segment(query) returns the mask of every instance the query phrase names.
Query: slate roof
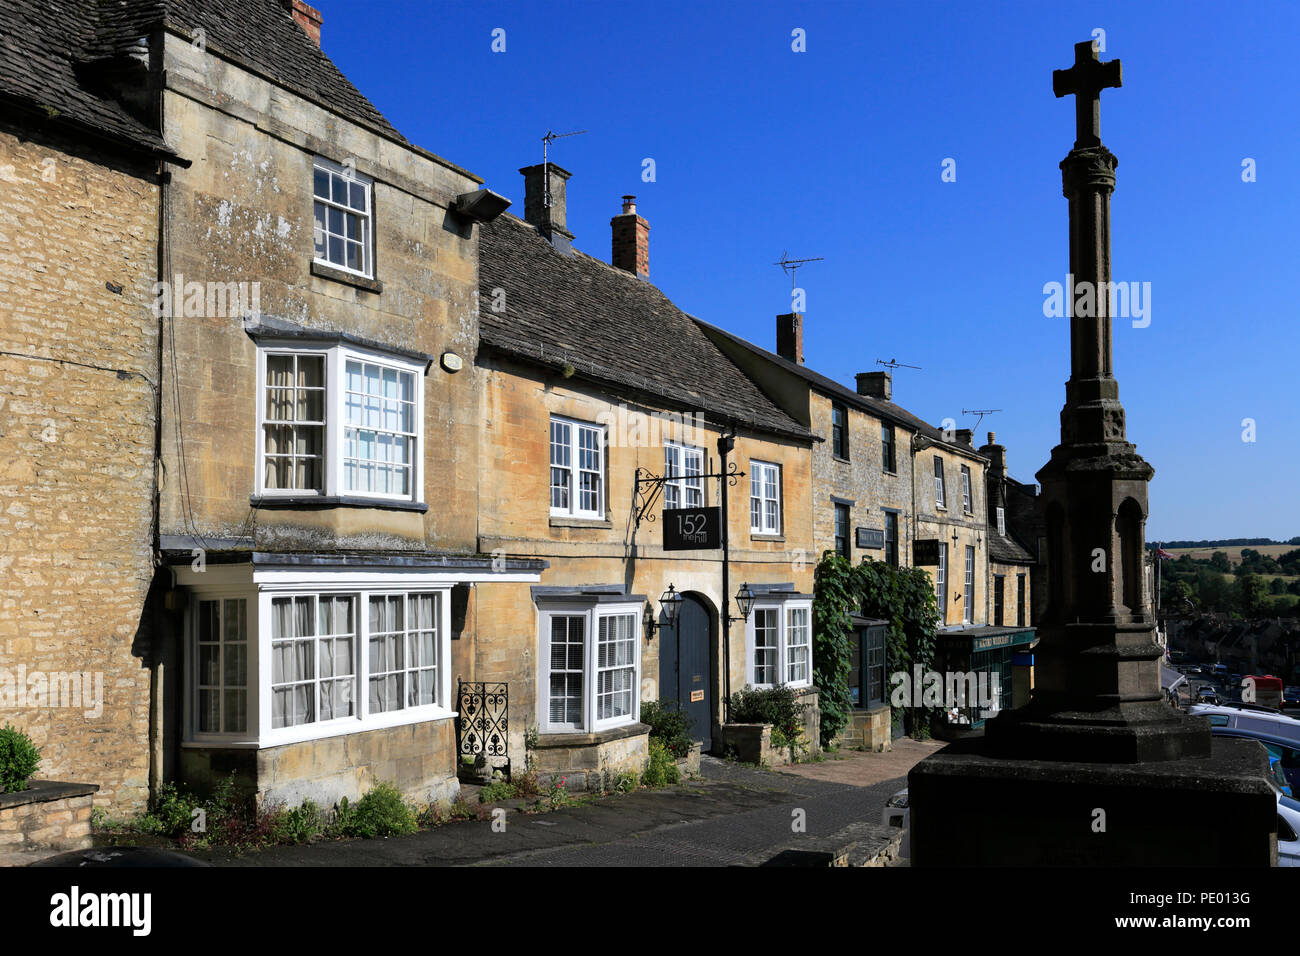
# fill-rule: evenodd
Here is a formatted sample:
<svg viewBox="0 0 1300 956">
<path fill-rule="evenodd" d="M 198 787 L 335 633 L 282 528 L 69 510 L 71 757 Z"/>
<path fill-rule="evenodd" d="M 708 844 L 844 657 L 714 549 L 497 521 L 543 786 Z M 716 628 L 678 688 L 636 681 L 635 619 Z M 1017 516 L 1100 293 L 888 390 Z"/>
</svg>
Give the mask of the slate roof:
<svg viewBox="0 0 1300 956">
<path fill-rule="evenodd" d="M 803 365 L 788 360 L 730 332 L 696 318 L 699 325 L 737 344 L 810 383 L 816 389 L 825 393 L 849 406 L 863 410 L 877 417 L 916 432 L 943 446 L 977 458 L 984 458 L 972 447 L 944 440 L 941 431 L 895 403 L 871 396 L 865 396 Z"/>
<path fill-rule="evenodd" d="M 532 226 L 507 213 L 480 229 L 480 343 L 552 368 L 571 364 L 577 376 L 621 386 L 655 398 L 666 408 L 701 412 L 707 424 L 735 423 L 759 431 L 811 441 L 811 433 L 777 406 L 705 335 L 694 318 L 680 310 L 655 285 L 575 249 L 570 256 L 559 252 Z M 495 288 L 505 289 L 505 311 L 497 313 L 490 308 Z"/>
<path fill-rule="evenodd" d="M 995 526 L 989 526 L 987 535 L 988 555 L 990 561 L 1013 564 L 1033 564 L 1037 561 L 1031 553 L 1011 536 L 999 534 Z"/>
<path fill-rule="evenodd" d="M 152 152 L 170 153 L 160 134 L 135 118 L 112 99 L 96 92 L 85 71 L 86 51 L 95 43 L 99 4 L 94 0 L 0 0 L 0 97 L 55 122 Z"/>
<path fill-rule="evenodd" d="M 67 121 L 135 145 L 162 151 L 167 148 L 156 132 L 94 89 L 92 64 L 129 54 L 139 39 L 164 26 L 189 37 L 202 28 L 208 49 L 241 64 L 341 116 L 405 144 L 410 144 L 347 78 L 295 22 L 281 0 L 0 0 L 0 97 L 14 98 L 40 110 L 49 106 Z"/>
</svg>

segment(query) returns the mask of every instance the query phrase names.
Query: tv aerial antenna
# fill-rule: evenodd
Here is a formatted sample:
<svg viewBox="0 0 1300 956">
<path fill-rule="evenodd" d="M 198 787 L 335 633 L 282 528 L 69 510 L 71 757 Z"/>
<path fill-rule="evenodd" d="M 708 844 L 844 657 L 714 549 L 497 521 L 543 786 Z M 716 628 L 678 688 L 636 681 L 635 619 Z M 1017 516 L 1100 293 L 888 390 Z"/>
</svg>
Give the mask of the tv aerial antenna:
<svg viewBox="0 0 1300 956">
<path fill-rule="evenodd" d="M 544 158 L 543 165 L 543 173 L 544 207 L 549 208 L 552 204 L 549 175 L 549 145 L 557 139 L 584 134 L 589 132 L 585 129 L 566 133 L 557 133 L 550 130 L 542 137 Z"/>
<path fill-rule="evenodd" d="M 792 283 L 792 291 L 797 288 L 796 277 L 796 273 L 797 269 L 809 263 L 819 261 L 824 261 L 824 257 L 817 257 L 798 259 L 790 259 L 787 252 L 783 251 L 781 258 L 776 264 L 782 268 L 786 273 L 790 275 Z"/>
<path fill-rule="evenodd" d="M 889 368 L 892 371 L 900 367 L 904 367 L 912 369 L 921 370 L 921 367 L 898 362 L 896 359 L 892 358 L 888 361 L 877 359 L 876 364 Z"/>
<path fill-rule="evenodd" d="M 983 418 L 988 415 L 1002 411 L 1001 409 L 968 409 L 962 408 L 962 415 L 978 415 L 977 421 L 972 431 L 978 431 Z"/>
</svg>

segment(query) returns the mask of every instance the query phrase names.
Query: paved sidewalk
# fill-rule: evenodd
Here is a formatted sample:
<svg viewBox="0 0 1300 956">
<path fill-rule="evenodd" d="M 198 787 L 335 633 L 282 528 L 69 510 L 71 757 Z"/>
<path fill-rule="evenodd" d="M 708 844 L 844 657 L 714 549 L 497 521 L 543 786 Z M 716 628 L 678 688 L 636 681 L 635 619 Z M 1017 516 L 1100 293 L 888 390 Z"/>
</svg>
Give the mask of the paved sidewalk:
<svg viewBox="0 0 1300 956">
<path fill-rule="evenodd" d="M 493 832 L 489 822 L 458 822 L 405 837 L 331 842 L 302 847 L 279 847 L 235 856 L 222 852 L 194 854 L 215 864 L 239 866 L 420 866 L 468 865 L 579 866 L 717 866 L 751 864 L 799 839 L 792 825 L 798 811 L 810 836 L 830 836 L 853 822 L 878 822 L 886 799 L 906 784 L 902 777 L 867 786 L 820 780 L 799 774 L 764 771 L 707 757 L 701 762 L 701 779 L 676 788 L 609 796 L 581 806 L 538 815 L 510 813 L 505 832 Z"/>
<path fill-rule="evenodd" d="M 780 772 L 822 781 L 868 787 L 890 780 L 904 778 L 915 764 L 945 746 L 947 742 L 934 740 L 920 741 L 904 737 L 893 741 L 892 750 L 881 753 L 848 750 L 839 752 L 836 756 L 819 762 L 799 764 L 779 768 Z"/>
</svg>

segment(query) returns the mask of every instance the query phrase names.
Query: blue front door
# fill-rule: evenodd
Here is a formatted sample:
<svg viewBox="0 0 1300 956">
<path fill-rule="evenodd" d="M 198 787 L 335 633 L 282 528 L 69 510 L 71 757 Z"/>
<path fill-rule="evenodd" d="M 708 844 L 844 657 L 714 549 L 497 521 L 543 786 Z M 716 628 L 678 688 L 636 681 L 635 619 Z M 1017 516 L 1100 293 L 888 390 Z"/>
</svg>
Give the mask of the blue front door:
<svg viewBox="0 0 1300 956">
<path fill-rule="evenodd" d="M 688 594 L 683 595 L 675 626 L 661 628 L 660 633 L 660 696 L 664 699 L 677 701 L 680 709 L 692 719 L 689 733 L 692 739 L 702 741 L 705 753 L 711 749 L 711 725 L 714 700 L 711 659 L 712 635 L 711 614 L 699 600 Z"/>
</svg>

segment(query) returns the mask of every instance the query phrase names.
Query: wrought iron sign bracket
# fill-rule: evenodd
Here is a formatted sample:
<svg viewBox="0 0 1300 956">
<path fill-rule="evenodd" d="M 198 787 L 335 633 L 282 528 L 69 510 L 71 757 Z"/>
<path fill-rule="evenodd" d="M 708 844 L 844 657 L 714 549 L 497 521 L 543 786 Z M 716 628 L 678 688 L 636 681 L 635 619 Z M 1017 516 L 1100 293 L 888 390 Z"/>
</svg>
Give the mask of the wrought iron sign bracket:
<svg viewBox="0 0 1300 956">
<path fill-rule="evenodd" d="M 713 472 L 697 475 L 660 476 L 641 468 L 636 468 L 634 510 L 635 527 L 639 527 L 643 519 L 652 522 L 656 520 L 652 510 L 662 494 L 664 484 L 668 481 L 686 478 L 698 478 L 702 481 L 713 479 L 726 479 L 733 488 L 746 473 L 739 470 L 734 462 L 729 462 L 725 472 Z"/>
</svg>

